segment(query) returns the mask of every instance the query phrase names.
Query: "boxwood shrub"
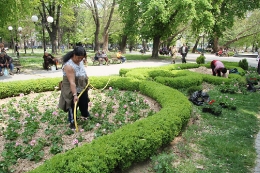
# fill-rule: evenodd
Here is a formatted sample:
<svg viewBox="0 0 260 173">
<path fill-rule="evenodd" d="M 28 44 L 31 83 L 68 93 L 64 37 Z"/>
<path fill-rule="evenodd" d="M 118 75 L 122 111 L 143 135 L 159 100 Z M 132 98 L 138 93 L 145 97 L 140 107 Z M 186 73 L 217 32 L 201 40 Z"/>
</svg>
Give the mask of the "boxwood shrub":
<svg viewBox="0 0 260 173">
<path fill-rule="evenodd" d="M 132 163 L 136 162 L 143 161 L 151 156 L 162 146 L 173 140 L 175 136 L 179 134 L 183 126 L 186 124 L 190 117 L 191 111 L 191 104 L 183 94 L 176 90 L 158 83 L 150 81 L 142 81 L 137 89 L 142 93 L 154 99 L 161 104 L 162 108 L 159 112 L 152 116 L 135 122 L 135 123 L 124 126 L 112 134 L 99 137 L 90 143 L 74 149 L 62 154 L 58 154 L 56 155 L 34 170 L 30 171 L 31 173 L 60 172 L 92 172 L 101 173 L 111 172 L 116 168 L 123 170 L 129 167 Z M 116 83 L 114 77 L 111 81 L 114 88 L 119 88 L 116 84 L 121 85 L 121 82 Z M 125 79 L 129 85 L 136 85 L 134 80 Z M 96 79 L 92 78 L 93 83 L 97 84 Z M 103 78 L 102 81 L 106 81 L 109 77 L 107 79 Z M 116 80 L 125 80 L 120 78 L 119 78 Z"/>
<path fill-rule="evenodd" d="M 159 148 L 173 140 L 181 131 L 190 118 L 192 105 L 184 95 L 175 88 L 188 88 L 201 85 L 203 81 L 217 85 L 223 83 L 230 83 L 231 79 L 217 77 L 210 75 L 195 73 L 183 69 L 199 67 L 199 64 L 176 64 L 174 65 L 169 65 L 158 68 L 142 68 L 127 70 L 120 70 L 123 77 L 116 76 L 96 77 L 90 77 L 89 79 L 91 86 L 97 89 L 102 89 L 104 86 L 133 91 L 136 90 L 156 100 L 161 105 L 162 109 L 154 115 L 123 127 L 111 134 L 97 138 L 90 143 L 73 149 L 61 154 L 56 155 L 34 170 L 29 171 L 33 173 L 72 172 L 82 173 L 89 172 L 101 173 L 112 172 L 116 168 L 123 170 L 129 167 L 132 163 L 136 162 L 143 161 L 153 155 Z M 61 78 L 46 78 L 34 80 L 9 82 L 0 84 L 0 97 L 2 98 L 15 96 L 21 93 L 29 94 L 31 91 L 38 92 L 49 91 L 54 90 Z M 238 75 L 231 75 L 232 77 L 242 81 L 242 78 Z M 151 81 L 145 80 L 154 78 L 155 81 Z"/>
</svg>

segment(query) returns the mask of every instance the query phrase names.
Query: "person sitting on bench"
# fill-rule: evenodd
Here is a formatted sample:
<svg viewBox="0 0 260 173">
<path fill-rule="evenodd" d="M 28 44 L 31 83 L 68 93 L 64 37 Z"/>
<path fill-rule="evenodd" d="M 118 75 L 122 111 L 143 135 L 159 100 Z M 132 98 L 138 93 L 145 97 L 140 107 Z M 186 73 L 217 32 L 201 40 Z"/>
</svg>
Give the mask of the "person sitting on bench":
<svg viewBox="0 0 260 173">
<path fill-rule="evenodd" d="M 122 52 L 119 50 L 117 54 L 117 58 L 121 60 L 122 64 L 123 63 L 127 60 L 126 59 L 123 55 L 122 57 Z"/>
<path fill-rule="evenodd" d="M 108 59 L 107 55 L 103 49 L 101 56 L 101 58 L 105 60 L 106 64 L 107 66 L 108 64 Z"/>
<path fill-rule="evenodd" d="M 58 70 L 57 63 L 58 65 L 58 60 L 53 56 L 47 52 L 44 52 L 43 58 L 44 60 L 44 65 L 43 65 L 45 70 L 46 68 L 48 71 L 49 67 L 49 66 L 54 65 L 56 66 L 56 70 Z"/>
<path fill-rule="evenodd" d="M 96 51 L 94 59 L 94 61 L 99 61 L 101 57 L 101 52 L 100 51 Z"/>
<path fill-rule="evenodd" d="M 14 68 L 13 61 L 12 57 L 8 56 L 5 52 L 1 52 L 0 55 L 0 73 L 1 77 L 3 74 L 2 70 L 5 68 L 9 68 L 10 69 L 10 73 L 8 74 L 13 75 L 13 70 Z"/>
</svg>

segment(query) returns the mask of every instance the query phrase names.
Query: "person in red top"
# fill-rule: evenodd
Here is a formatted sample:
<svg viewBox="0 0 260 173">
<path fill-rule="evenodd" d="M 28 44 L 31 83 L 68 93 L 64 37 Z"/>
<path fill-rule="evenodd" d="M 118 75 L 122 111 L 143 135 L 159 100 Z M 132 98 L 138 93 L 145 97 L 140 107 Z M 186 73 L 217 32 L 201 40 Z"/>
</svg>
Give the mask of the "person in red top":
<svg viewBox="0 0 260 173">
<path fill-rule="evenodd" d="M 227 69 L 225 68 L 223 63 L 221 61 L 217 60 L 213 60 L 211 63 L 211 67 L 213 76 L 216 76 L 216 74 L 219 76 L 221 76 L 221 71 L 222 73 L 222 77 L 223 77 L 227 76 L 225 74 L 227 73 Z"/>
<path fill-rule="evenodd" d="M 221 48 L 218 52 L 218 56 L 222 56 L 223 52 Z"/>
</svg>

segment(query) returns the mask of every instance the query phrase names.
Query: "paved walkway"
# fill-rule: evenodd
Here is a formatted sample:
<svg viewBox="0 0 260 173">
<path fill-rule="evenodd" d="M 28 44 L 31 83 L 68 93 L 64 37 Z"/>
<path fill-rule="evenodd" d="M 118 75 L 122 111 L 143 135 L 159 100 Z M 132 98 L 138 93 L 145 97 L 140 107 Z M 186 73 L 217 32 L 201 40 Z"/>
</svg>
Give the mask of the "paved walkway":
<svg viewBox="0 0 260 173">
<path fill-rule="evenodd" d="M 112 64 L 108 66 L 102 65 L 104 66 L 90 66 L 86 67 L 87 72 L 88 76 L 101 76 L 118 75 L 121 68 L 126 68 L 147 67 L 155 67 L 162 66 L 170 64 L 170 60 L 163 60 L 159 61 L 129 61 L 123 64 Z M 8 76 L 0 76 L 0 82 L 5 82 L 21 80 L 37 79 L 41 78 L 52 77 L 62 77 L 62 73 L 61 69 L 55 71 L 37 70 L 32 70 L 34 71 L 28 70 L 22 70 L 21 74 L 16 74 Z M 256 166 L 254 170 L 254 173 L 260 173 L 260 133 L 258 133 L 256 139 L 255 146 L 257 154 Z M 181 62 L 176 62 L 179 63 Z"/>
<path fill-rule="evenodd" d="M 104 65 L 102 66 L 90 66 L 86 67 L 86 70 L 89 77 L 94 76 L 104 76 L 115 75 L 119 75 L 119 70 L 122 68 L 126 68 L 147 67 L 153 67 L 166 65 L 170 64 L 170 60 L 164 60 L 160 61 L 129 61 L 125 63 L 121 64 L 112 64 L 108 66 Z M 62 77 L 62 73 L 61 69 L 53 71 L 49 70 L 50 71 L 42 70 L 25 70 L 23 68 L 21 74 L 17 74 L 6 76 L 0 76 L 0 82 L 5 82 L 21 80 L 25 80 L 43 78 L 48 77 Z"/>
<path fill-rule="evenodd" d="M 255 143 L 256 152 L 257 152 L 256 166 L 254 170 L 254 173 L 260 173 L 260 131 L 257 135 Z"/>
</svg>

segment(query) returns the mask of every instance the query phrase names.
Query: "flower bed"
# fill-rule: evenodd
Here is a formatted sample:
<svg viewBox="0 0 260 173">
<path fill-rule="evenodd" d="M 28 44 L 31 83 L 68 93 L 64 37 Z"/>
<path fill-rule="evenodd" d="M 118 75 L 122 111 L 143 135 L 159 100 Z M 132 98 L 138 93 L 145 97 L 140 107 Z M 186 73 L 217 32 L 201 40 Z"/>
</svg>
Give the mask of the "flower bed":
<svg viewBox="0 0 260 173">
<path fill-rule="evenodd" d="M 159 105 L 148 97 L 141 95 L 137 92 L 123 91 L 125 92 L 110 88 L 106 91 L 101 93 L 91 89 L 90 94 L 91 101 L 89 104 L 90 112 L 94 117 L 90 120 L 85 122 L 80 118 L 78 122 L 80 129 L 78 134 L 68 128 L 66 121 L 67 114 L 57 109 L 58 100 L 60 93 L 56 91 L 52 92 L 37 94 L 32 94 L 28 95 L 20 94 L 20 97 L 7 99 L 0 101 L 3 103 L 0 109 L 2 121 L 1 125 L 4 129 L 1 133 L 0 142 L 3 147 L 0 151 L 2 155 L 1 160 L 3 171 L 8 169 L 16 172 L 27 171 L 35 167 L 40 163 L 58 153 L 61 153 L 83 144 L 91 142 L 94 138 L 111 133 L 125 125 L 130 124 L 138 120 L 152 115 L 160 109 Z"/>
</svg>

